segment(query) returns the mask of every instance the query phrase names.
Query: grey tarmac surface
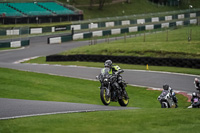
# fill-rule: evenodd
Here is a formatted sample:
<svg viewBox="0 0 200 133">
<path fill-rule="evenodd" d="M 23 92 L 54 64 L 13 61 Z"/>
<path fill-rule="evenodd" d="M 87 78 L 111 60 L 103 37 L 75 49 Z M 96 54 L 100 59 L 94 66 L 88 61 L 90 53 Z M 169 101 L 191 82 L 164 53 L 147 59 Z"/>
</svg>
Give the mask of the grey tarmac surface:
<svg viewBox="0 0 200 133">
<path fill-rule="evenodd" d="M 95 76 L 100 73 L 100 68 L 87 67 L 65 66 L 54 65 L 24 64 L 19 64 L 21 63 L 15 64 L 14 62 L 27 58 L 38 56 L 43 56 L 55 54 L 64 51 L 69 50 L 73 48 L 82 46 L 89 45 L 89 41 L 76 41 L 60 44 L 54 44 L 52 45 L 46 44 L 47 40 L 47 37 L 39 37 L 35 38 L 31 38 L 30 42 L 31 42 L 30 46 L 23 49 L 12 50 L 6 51 L 0 51 L 0 67 L 7 68 L 15 69 L 25 71 L 27 71 L 57 75 L 84 79 L 95 80 Z M 3 118 L 7 117 L 26 116 L 30 116 L 34 114 L 43 114 L 47 113 L 52 114 L 56 112 L 70 111 L 85 110 L 83 111 L 90 110 L 98 110 L 117 109 L 121 109 L 121 107 L 111 107 L 96 105 L 87 105 L 68 103 L 57 103 L 53 102 L 35 101 L 27 100 L 5 99 L 0 99 L 0 117 Z M 157 88 L 162 88 L 163 83 L 168 83 L 174 90 L 190 92 L 196 91 L 195 90 L 193 83 L 195 77 L 199 77 L 200 76 L 169 73 L 157 72 L 149 71 L 129 70 L 125 70 L 124 75 L 123 73 L 124 80 L 130 84 L 139 86 L 143 86 Z M 47 103 L 46 104 L 45 108 L 38 109 L 43 103 Z M 19 106 L 15 106 L 13 103 L 19 104 Z M 16 110 L 20 107 L 22 107 L 22 110 Z M 99 43 L 104 40 L 98 40 Z M 34 106 L 28 106 L 29 103 Z M 32 108 L 37 106 L 37 108 Z M 103 62 L 102 65 L 103 68 Z"/>
<path fill-rule="evenodd" d="M 127 83 L 132 85 L 149 87 L 154 88 L 162 88 L 162 84 L 168 83 L 174 90 L 181 91 L 185 91 L 190 93 L 194 91 L 195 91 L 194 84 L 193 85 L 194 78 L 199 76 L 191 75 L 184 75 L 172 73 L 158 72 L 148 71 L 128 70 L 125 69 L 125 71 L 122 75 L 124 79 Z M 51 65 L 31 64 L 16 64 L 4 63 L 0 63 L 1 68 L 2 67 L 21 70 L 25 71 L 29 71 L 33 72 L 50 74 L 53 75 L 57 75 L 69 77 L 79 78 L 84 79 L 95 80 L 95 78 L 100 72 L 101 68 L 88 67 L 68 66 Z"/>
<path fill-rule="evenodd" d="M 45 115 L 58 114 L 68 113 L 85 112 L 99 111 L 118 110 L 135 109 L 139 109 L 135 107 L 124 107 L 116 106 L 118 107 L 112 106 L 96 105 L 86 104 L 74 103 L 64 102 L 60 102 L 42 101 L 26 100 L 14 99 L 0 98 L 0 120 L 7 119 L 11 119 L 24 117 L 37 116 Z"/>
</svg>

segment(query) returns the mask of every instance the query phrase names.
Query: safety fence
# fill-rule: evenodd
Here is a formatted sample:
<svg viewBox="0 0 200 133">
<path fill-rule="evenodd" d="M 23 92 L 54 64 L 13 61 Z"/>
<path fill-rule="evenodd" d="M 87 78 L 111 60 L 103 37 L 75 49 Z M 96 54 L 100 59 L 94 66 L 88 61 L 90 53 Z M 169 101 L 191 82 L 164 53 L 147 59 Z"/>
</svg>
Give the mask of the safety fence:
<svg viewBox="0 0 200 133">
<path fill-rule="evenodd" d="M 177 14 L 169 15 L 158 17 L 151 17 L 145 18 L 135 19 L 137 18 L 132 19 L 128 17 L 123 19 L 124 20 L 118 20 L 112 21 L 107 20 L 106 22 L 96 22 L 90 21 L 90 23 L 76 24 L 75 26 L 74 24 L 70 25 L 67 26 L 67 30 L 69 30 L 73 28 L 75 30 L 88 29 L 92 29 L 105 27 L 110 28 L 108 27 L 122 26 L 133 25 L 138 24 L 153 23 L 157 22 L 168 21 L 180 19 L 193 18 L 200 16 L 200 9 L 199 11 L 190 13 L 189 12 L 187 13 Z"/>
<path fill-rule="evenodd" d="M 187 20 L 183 20 L 177 21 L 167 22 L 152 24 L 142 25 L 130 27 L 124 28 L 119 28 L 107 30 L 92 31 L 90 32 L 79 33 L 71 35 L 66 35 L 57 37 L 49 38 L 48 37 L 48 42 L 49 44 L 60 43 L 75 40 L 88 38 L 104 36 L 119 34 L 135 32 L 149 30 L 159 29 L 163 28 L 167 28 L 179 26 L 189 25 L 193 24 L 197 24 L 197 19 L 189 19 Z"/>
<path fill-rule="evenodd" d="M 40 34 L 50 32 L 66 31 L 75 30 L 75 31 L 82 30 L 91 30 L 101 28 L 112 28 L 118 26 L 123 26 L 140 25 L 150 23 L 156 23 L 166 21 L 171 21 L 176 20 L 176 21 L 184 19 L 200 17 L 200 9 L 196 9 L 189 12 L 187 10 L 182 13 L 179 14 L 167 15 L 159 17 L 154 16 L 154 17 L 143 18 L 141 17 L 145 17 L 141 15 L 141 16 L 136 15 L 138 16 L 136 17 L 140 17 L 140 19 L 128 17 L 126 15 L 125 19 L 124 17 L 120 18 L 117 20 L 109 20 L 109 19 L 102 22 L 101 19 L 92 21 L 93 20 L 87 21 L 78 21 L 79 24 L 76 24 L 74 21 L 73 24 L 61 26 L 43 27 L 40 28 L 30 27 L 27 34 Z M 0 29 L 0 36 L 13 35 L 8 33 L 10 32 L 13 33 L 12 29 Z M 24 33 L 20 31 L 20 28 L 15 28 L 15 32 L 16 31 L 14 35 L 19 35 L 19 33 Z M 159 15 L 164 15 L 162 14 L 156 14 Z M 46 20 L 48 19 L 50 18 L 46 18 Z"/>
<path fill-rule="evenodd" d="M 67 55 L 69 56 L 61 55 L 49 55 L 51 56 L 46 56 L 46 61 L 52 62 L 63 61 L 78 61 L 97 62 L 104 62 L 109 59 L 117 63 L 131 64 L 140 65 L 145 65 L 162 66 L 173 66 L 177 67 L 196 68 L 200 68 L 200 59 L 188 59 L 170 58 L 161 58 L 143 57 L 125 56 L 118 56 L 100 55 Z"/>
<path fill-rule="evenodd" d="M 21 40 L 19 41 L 12 41 L 4 42 L 0 42 L 0 48 L 10 48 L 8 47 L 12 48 L 19 47 L 27 46 L 31 43 L 30 42 L 29 40 Z"/>
</svg>

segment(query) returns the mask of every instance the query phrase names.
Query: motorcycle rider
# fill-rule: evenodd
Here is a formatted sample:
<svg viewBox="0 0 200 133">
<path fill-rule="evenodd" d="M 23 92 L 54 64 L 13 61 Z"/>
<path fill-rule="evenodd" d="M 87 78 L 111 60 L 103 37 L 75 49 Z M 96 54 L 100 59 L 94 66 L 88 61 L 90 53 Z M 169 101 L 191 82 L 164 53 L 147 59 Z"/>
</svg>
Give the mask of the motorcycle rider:
<svg viewBox="0 0 200 133">
<path fill-rule="evenodd" d="M 194 81 L 195 87 L 197 90 L 200 90 L 200 80 L 197 78 L 196 77 Z"/>
<path fill-rule="evenodd" d="M 111 60 L 106 60 L 104 64 L 105 67 L 110 68 L 109 74 L 112 75 L 116 76 L 117 80 L 113 83 L 113 88 L 117 89 L 119 94 L 125 94 L 124 95 L 127 99 L 128 97 L 126 93 L 125 88 L 125 86 L 124 88 L 122 81 L 123 83 L 122 78 L 122 76 L 120 74 L 124 72 L 124 70 L 122 70 L 119 66 L 115 65 L 113 65 Z M 121 96 L 121 95 L 119 95 L 119 99 L 123 98 Z"/>
<path fill-rule="evenodd" d="M 196 94 L 198 93 L 194 92 L 192 94 L 191 103 L 193 108 L 196 107 L 200 106 L 200 97 Z M 199 101 L 194 101 L 197 100 Z"/>
<path fill-rule="evenodd" d="M 178 100 L 175 95 L 175 93 L 171 87 L 167 84 L 164 84 L 163 87 L 163 89 L 168 91 L 172 97 L 173 100 L 176 106 L 177 109 L 178 106 Z"/>
</svg>

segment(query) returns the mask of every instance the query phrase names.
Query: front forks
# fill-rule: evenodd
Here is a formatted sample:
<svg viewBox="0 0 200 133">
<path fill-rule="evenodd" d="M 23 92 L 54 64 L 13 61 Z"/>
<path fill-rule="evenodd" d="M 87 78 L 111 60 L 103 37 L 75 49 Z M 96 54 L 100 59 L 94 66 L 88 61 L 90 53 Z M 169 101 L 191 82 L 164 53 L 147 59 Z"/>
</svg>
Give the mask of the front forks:
<svg viewBox="0 0 200 133">
<path fill-rule="evenodd" d="M 106 88 L 106 96 L 110 97 L 110 83 L 109 81 L 108 88 Z"/>
</svg>

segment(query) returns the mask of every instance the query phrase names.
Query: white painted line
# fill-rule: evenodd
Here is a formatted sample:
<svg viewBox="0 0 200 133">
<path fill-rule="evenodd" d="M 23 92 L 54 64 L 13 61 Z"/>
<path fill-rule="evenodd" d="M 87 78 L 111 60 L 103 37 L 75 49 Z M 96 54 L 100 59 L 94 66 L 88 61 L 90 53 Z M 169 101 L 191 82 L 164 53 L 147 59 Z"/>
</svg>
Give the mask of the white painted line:
<svg viewBox="0 0 200 133">
<path fill-rule="evenodd" d="M 110 108 L 112 109 L 99 109 L 89 110 L 85 110 L 71 111 L 58 112 L 46 113 L 37 114 L 23 115 L 19 116 L 7 117 L 0 118 L 0 120 L 6 120 L 10 119 L 23 118 L 27 117 L 40 116 L 48 115 L 61 114 L 76 113 L 89 112 L 102 111 L 106 111 L 119 110 L 117 109 L 118 108 L 114 109 Z M 119 109 L 122 110 L 127 110 L 127 108 L 122 108 L 124 109 Z M 140 109 L 136 107 L 135 107 L 133 108 L 135 109 Z M 132 108 L 130 108 L 130 109 L 134 109 Z M 110 106 L 113 107 L 115 106 Z"/>
<path fill-rule="evenodd" d="M 0 120 L 14 119 L 19 118 L 29 117 L 36 116 L 51 115 L 56 114 L 60 114 L 75 113 L 86 112 L 90 112 L 99 111 L 97 110 L 81 110 L 77 111 L 71 111 L 59 112 L 45 113 L 38 114 L 24 115 L 18 116 L 8 117 L 0 118 Z"/>
<path fill-rule="evenodd" d="M 33 57 L 27 58 L 17 61 L 14 62 L 14 64 L 18 64 L 29 60 L 38 58 L 40 56 L 35 56 Z"/>
</svg>

